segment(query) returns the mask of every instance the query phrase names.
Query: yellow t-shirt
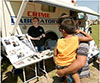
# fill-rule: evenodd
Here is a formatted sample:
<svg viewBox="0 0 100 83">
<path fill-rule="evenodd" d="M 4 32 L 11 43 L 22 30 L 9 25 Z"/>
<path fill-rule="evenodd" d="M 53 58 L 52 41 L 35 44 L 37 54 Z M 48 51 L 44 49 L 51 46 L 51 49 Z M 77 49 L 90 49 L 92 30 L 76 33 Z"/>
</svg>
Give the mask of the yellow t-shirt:
<svg viewBox="0 0 100 83">
<path fill-rule="evenodd" d="M 67 66 L 71 64 L 76 58 L 76 51 L 79 46 L 79 44 L 78 37 L 76 36 L 72 36 L 72 37 L 67 39 L 63 38 L 64 39 L 58 39 L 57 44 L 57 48 L 58 52 L 57 56 L 54 56 L 55 63 L 60 66 Z"/>
</svg>

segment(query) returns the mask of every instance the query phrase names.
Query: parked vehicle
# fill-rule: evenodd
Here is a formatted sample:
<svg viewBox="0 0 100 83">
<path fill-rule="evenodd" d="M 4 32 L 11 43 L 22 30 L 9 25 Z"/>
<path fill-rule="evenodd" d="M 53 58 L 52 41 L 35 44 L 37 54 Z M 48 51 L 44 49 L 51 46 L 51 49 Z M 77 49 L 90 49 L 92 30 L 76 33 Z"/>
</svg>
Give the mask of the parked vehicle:
<svg viewBox="0 0 100 83">
<path fill-rule="evenodd" d="M 54 40 L 54 41 L 61 37 L 61 33 L 58 31 L 58 27 L 56 22 L 57 18 L 61 16 L 62 13 L 66 13 L 68 16 L 72 16 L 74 18 L 78 18 L 80 23 L 79 27 L 83 30 L 87 32 L 88 33 L 90 33 L 88 29 L 89 27 L 87 21 L 87 14 L 96 15 L 94 16 L 99 16 L 99 14 L 92 10 L 86 7 L 77 6 L 76 1 L 76 0 L 44 0 L 18 0 L 20 1 L 12 0 L 2 0 L 2 38 L 4 37 L 8 37 L 12 35 L 15 35 L 26 34 L 28 29 L 32 24 L 32 22 L 31 18 L 36 17 L 38 17 L 40 20 L 40 25 L 43 26 L 44 29 L 46 33 L 46 36 L 45 43 L 47 43 L 52 40 Z M 98 54 L 98 50 L 96 46 L 94 41 L 93 41 L 91 42 L 90 43 L 90 49 L 92 50 L 93 57 L 94 56 Z M 93 48 L 92 49 L 91 48 L 91 44 Z M 91 55 L 90 53 L 89 55 Z"/>
</svg>

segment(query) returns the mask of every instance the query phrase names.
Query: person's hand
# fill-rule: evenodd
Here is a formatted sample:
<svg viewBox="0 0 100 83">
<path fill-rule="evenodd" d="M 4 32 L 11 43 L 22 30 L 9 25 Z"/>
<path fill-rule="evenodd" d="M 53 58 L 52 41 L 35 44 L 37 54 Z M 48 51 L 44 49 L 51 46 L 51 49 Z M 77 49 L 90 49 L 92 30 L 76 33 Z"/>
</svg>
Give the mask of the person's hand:
<svg viewBox="0 0 100 83">
<path fill-rule="evenodd" d="M 32 40 L 34 38 L 30 36 L 28 37 Z"/>
<path fill-rule="evenodd" d="M 82 31 L 78 29 L 74 31 L 77 33 L 75 34 L 78 34 Z"/>
<path fill-rule="evenodd" d="M 77 29 L 76 31 L 75 29 L 76 34 L 79 34 L 80 32 L 81 31 Z"/>
<path fill-rule="evenodd" d="M 63 69 L 59 69 L 61 70 L 57 70 L 57 74 L 61 77 L 63 77 L 64 76 Z"/>
<path fill-rule="evenodd" d="M 43 34 L 42 33 L 42 37 L 45 37 L 47 35 Z"/>
</svg>

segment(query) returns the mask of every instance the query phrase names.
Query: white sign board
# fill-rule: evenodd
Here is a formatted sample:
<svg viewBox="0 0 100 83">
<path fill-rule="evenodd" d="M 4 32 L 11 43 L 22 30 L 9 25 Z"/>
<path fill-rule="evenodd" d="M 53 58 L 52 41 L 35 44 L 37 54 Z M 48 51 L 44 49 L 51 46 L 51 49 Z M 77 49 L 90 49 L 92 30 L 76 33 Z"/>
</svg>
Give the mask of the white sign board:
<svg viewBox="0 0 100 83">
<path fill-rule="evenodd" d="M 28 35 L 16 35 L 18 36 L 13 36 L 2 38 L 2 42 L 4 46 L 7 53 L 7 56 L 11 62 L 14 66 L 15 68 L 19 68 L 35 63 L 41 61 L 40 57 L 38 55 L 40 54 L 36 52 L 35 48 L 32 44 L 30 38 L 29 40 Z"/>
</svg>

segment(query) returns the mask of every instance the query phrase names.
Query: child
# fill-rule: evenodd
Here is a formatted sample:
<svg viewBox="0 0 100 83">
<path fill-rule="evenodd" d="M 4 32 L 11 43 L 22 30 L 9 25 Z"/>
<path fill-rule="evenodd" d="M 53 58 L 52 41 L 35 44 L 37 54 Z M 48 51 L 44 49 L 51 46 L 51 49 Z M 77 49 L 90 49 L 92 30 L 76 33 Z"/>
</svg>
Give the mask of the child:
<svg viewBox="0 0 100 83">
<path fill-rule="evenodd" d="M 54 51 L 54 59 L 58 69 L 68 67 L 72 62 L 73 64 L 73 62 L 76 58 L 76 51 L 78 48 L 80 40 L 81 41 L 88 41 L 92 40 L 92 37 L 87 34 L 84 32 L 80 30 L 76 30 L 76 33 L 80 33 L 84 34 L 85 37 L 82 37 L 74 36 L 75 30 L 75 24 L 72 19 L 64 19 L 61 23 L 59 27 L 59 29 L 61 32 L 64 38 L 60 39 L 58 39 L 55 50 Z M 73 80 L 74 78 L 75 83 L 80 83 L 80 79 L 78 73 L 74 73 L 73 75 L 72 73 Z"/>
</svg>

